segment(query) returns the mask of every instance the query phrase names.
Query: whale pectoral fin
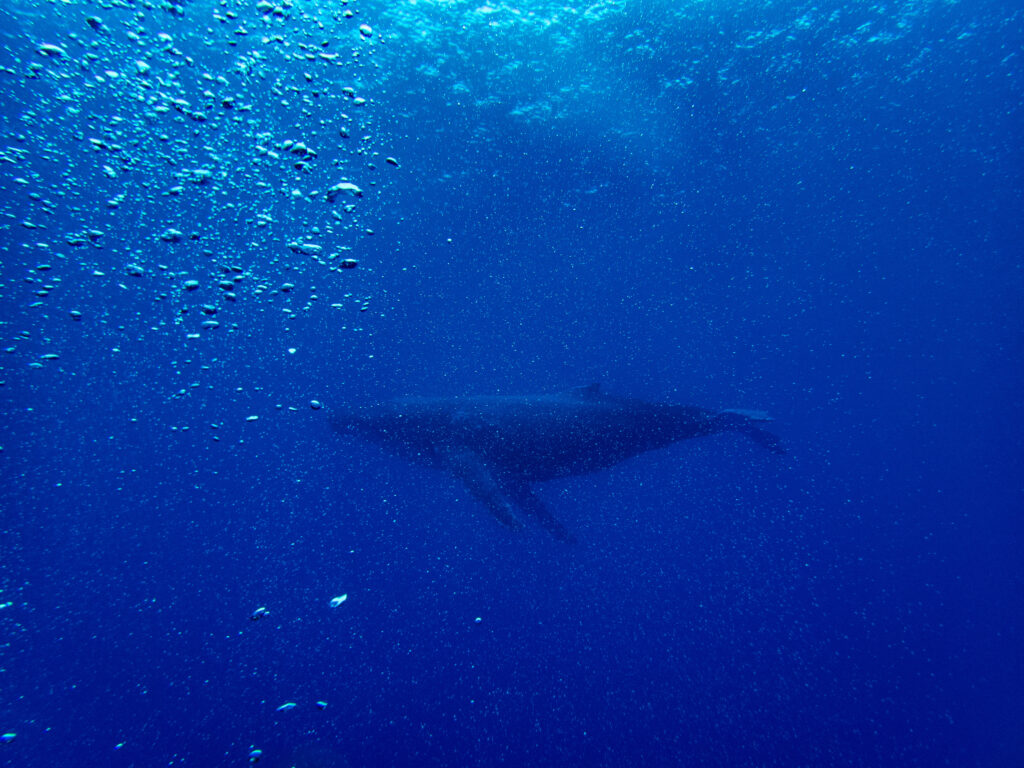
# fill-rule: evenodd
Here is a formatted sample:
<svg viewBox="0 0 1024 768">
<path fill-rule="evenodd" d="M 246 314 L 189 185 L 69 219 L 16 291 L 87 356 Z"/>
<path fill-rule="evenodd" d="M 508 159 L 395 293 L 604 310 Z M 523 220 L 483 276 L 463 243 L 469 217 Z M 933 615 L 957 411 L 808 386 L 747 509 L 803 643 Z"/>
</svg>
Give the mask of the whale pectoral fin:
<svg viewBox="0 0 1024 768">
<path fill-rule="evenodd" d="M 444 466 L 462 481 L 475 498 L 482 502 L 495 518 L 504 525 L 514 530 L 522 530 L 523 524 L 515 517 L 513 502 L 480 456 L 473 451 L 466 449 L 449 449 L 439 453 Z"/>
<path fill-rule="evenodd" d="M 782 454 L 786 452 L 780 441 L 775 434 L 754 425 L 760 422 L 773 421 L 766 412 L 731 409 L 720 412 L 714 419 L 718 429 L 736 431 L 745 435 L 773 453 Z"/>
<path fill-rule="evenodd" d="M 573 543 L 576 539 L 562 523 L 554 517 L 544 504 L 534 494 L 528 483 L 520 478 L 505 475 L 501 478 L 502 484 L 510 498 L 522 509 L 533 517 L 550 533 L 558 540 Z"/>
<path fill-rule="evenodd" d="M 577 399 L 593 399 L 599 397 L 603 394 L 601 390 L 601 386 L 600 382 L 595 382 L 588 385 L 574 388 L 570 390 L 570 394 Z"/>
<path fill-rule="evenodd" d="M 718 415 L 730 414 L 743 417 L 749 421 L 762 422 L 769 422 L 774 420 L 766 411 L 743 409 L 725 409 Z"/>
</svg>

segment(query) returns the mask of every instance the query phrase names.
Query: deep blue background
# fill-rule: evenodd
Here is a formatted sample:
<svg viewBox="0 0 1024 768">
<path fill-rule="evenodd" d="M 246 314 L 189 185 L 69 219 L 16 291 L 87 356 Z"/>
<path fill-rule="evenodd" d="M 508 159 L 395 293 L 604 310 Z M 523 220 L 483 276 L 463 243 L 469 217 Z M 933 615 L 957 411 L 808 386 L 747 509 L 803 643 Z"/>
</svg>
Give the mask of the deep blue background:
<svg viewBox="0 0 1024 768">
<path fill-rule="evenodd" d="M 0 764 L 22 766 L 244 765 L 255 746 L 268 766 L 449 765 L 1015 765 L 1024 762 L 1022 365 L 1024 326 L 1021 8 L 1005 2 L 867 5 L 600 3 L 588 7 L 352 1 L 346 6 L 297 5 L 264 14 L 247 3 L 168 6 L 17 3 L 0 15 L 3 94 L 0 445 L 0 730 L 18 735 L 0 748 Z M 780 459 L 730 435 L 677 445 L 596 475 L 545 484 L 538 492 L 580 540 L 566 547 L 534 527 L 517 537 L 494 523 L 455 480 L 331 433 L 325 418 L 334 404 L 402 396 L 554 391 L 595 381 L 620 394 L 701 405 L 769 409 L 790 452 Z M 344 272 L 288 249 L 289 241 L 311 241 L 361 264 Z M 326 203 L 322 191 L 347 178 L 365 195 Z M 217 308 L 218 329 L 200 330 L 204 303 Z M 305 169 L 285 139 L 314 147 Z M 241 274 L 233 303 L 217 283 Z M 179 175 L 197 167 L 212 172 L 202 185 Z M 158 240 L 168 226 L 186 234 L 178 244 Z"/>
</svg>

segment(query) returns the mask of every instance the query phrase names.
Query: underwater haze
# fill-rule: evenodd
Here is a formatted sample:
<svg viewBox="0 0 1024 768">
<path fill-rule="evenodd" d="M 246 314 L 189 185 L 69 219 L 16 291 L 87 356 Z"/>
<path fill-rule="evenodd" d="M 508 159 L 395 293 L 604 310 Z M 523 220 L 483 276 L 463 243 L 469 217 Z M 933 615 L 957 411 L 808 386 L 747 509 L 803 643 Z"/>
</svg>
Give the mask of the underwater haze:
<svg viewBox="0 0 1024 768">
<path fill-rule="evenodd" d="M 11 0 L 0 14 L 0 766 L 345 768 L 361 766 L 1024 766 L 1024 7 L 1014 0 L 778 1 L 595 0 L 578 6 L 540 0 Z M 537 482 L 532 490 L 575 539 L 561 542 L 527 516 L 520 532 L 500 525 L 460 479 L 331 428 L 332 413 L 396 398 L 558 394 L 598 382 L 605 392 L 652 402 L 769 412 L 784 455 L 728 432 L 680 442 L 592 473 Z"/>
</svg>

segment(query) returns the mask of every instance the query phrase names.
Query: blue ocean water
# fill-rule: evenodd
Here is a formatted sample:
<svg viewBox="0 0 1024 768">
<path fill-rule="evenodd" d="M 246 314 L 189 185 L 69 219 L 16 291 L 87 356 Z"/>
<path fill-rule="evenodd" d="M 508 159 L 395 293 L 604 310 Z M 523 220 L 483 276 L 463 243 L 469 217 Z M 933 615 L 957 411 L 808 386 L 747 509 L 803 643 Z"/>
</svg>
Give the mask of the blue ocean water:
<svg viewBox="0 0 1024 768">
<path fill-rule="evenodd" d="M 604 0 L 582 5 L 428 0 L 14 2 L 0 9 L 0 209 L 0 733 L 0 766 L 390 766 L 1024 766 L 1024 580 L 1022 576 L 1024 279 L 1024 11 L 1018 2 L 777 3 Z M 332 408 L 402 396 L 556 392 L 598 381 L 610 392 L 657 401 L 768 410 L 789 453 L 778 458 L 738 436 L 718 435 L 642 455 L 601 473 L 538 484 L 537 493 L 578 539 L 566 545 L 531 523 L 518 535 L 499 526 L 456 479 L 330 430 Z"/>
</svg>

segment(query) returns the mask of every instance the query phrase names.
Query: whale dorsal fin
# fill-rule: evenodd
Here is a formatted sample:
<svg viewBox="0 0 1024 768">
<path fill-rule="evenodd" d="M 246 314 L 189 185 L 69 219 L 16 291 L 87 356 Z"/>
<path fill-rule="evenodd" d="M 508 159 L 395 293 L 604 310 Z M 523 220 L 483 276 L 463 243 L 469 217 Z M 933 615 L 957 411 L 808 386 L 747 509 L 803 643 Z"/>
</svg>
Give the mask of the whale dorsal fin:
<svg viewBox="0 0 1024 768">
<path fill-rule="evenodd" d="M 581 399 L 589 399 L 597 397 L 601 395 L 601 385 L 599 382 L 595 382 L 588 385 L 571 389 L 570 394 L 575 397 Z"/>
</svg>

